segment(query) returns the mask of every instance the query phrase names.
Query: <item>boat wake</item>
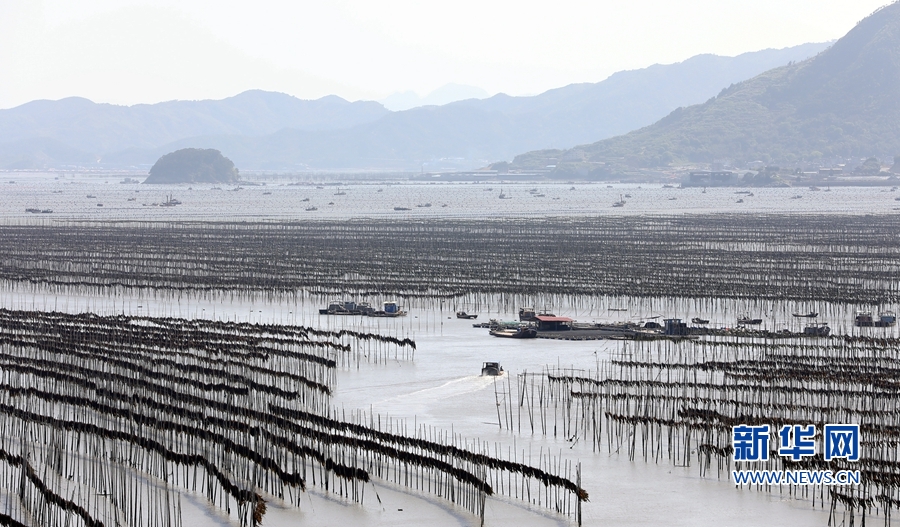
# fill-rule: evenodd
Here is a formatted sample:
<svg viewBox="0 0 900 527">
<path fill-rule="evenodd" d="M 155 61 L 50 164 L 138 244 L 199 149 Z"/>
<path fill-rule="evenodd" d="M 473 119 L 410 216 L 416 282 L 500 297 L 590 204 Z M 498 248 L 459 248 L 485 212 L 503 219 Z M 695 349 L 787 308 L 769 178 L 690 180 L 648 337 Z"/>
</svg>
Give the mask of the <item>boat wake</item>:
<svg viewBox="0 0 900 527">
<path fill-rule="evenodd" d="M 414 398 L 418 400 L 433 400 L 444 399 L 476 392 L 489 386 L 499 377 L 489 376 L 473 375 L 451 380 L 439 386 L 422 389 L 405 394 L 398 395 L 384 400 L 381 402 L 398 401 Z"/>
</svg>

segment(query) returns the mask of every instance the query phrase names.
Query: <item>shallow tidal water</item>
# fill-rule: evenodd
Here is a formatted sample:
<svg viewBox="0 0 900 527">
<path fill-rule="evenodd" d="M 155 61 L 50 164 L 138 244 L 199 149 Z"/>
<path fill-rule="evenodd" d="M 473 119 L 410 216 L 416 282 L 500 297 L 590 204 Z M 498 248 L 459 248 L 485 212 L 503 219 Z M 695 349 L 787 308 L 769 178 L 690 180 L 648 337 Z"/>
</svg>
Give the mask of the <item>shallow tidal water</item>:
<svg viewBox="0 0 900 527">
<path fill-rule="evenodd" d="M 503 430 L 498 423 L 498 404 L 504 405 L 510 379 L 523 372 L 542 372 L 547 366 L 587 370 L 628 348 L 622 341 L 567 341 L 498 339 L 454 316 L 455 309 L 475 310 L 464 301 L 410 301 L 406 318 L 323 317 L 316 311 L 331 299 L 300 296 L 269 299 L 223 295 L 151 295 L 119 290 L 110 295 L 78 291 L 53 292 L 25 286 L 0 286 L 0 308 L 50 310 L 300 324 L 325 329 L 351 329 L 416 339 L 414 359 L 365 357 L 340 369 L 333 404 L 348 415 L 363 411 L 395 419 L 411 435 L 418 429 L 449 434 L 460 442 L 486 442 L 503 457 L 533 463 L 546 452 L 581 465 L 590 501 L 583 506 L 584 525 L 756 526 L 761 525 L 824 526 L 828 512 L 785 494 L 735 488 L 726 478 L 700 477 L 698 466 L 676 467 L 670 462 L 629 461 L 627 455 L 537 432 Z M 119 221 L 316 219 L 470 217 L 525 217 L 608 214 L 689 214 L 709 212 L 891 214 L 900 204 L 888 188 L 749 189 L 755 196 L 734 193 L 745 189 L 681 189 L 650 185 L 491 183 L 318 185 L 265 179 L 266 185 L 214 189 L 211 185 L 156 187 L 118 183 L 121 178 L 76 175 L 0 173 L 0 221 L 115 220 Z M 477 525 L 480 519 L 440 498 L 380 482 L 367 485 L 363 504 L 344 501 L 313 486 L 302 498 L 299 510 L 272 497 L 264 525 Z M 867 331 L 896 337 L 897 328 L 883 330 L 851 328 L 853 307 L 810 303 L 726 301 L 705 304 L 679 299 L 597 299 L 534 306 L 583 321 L 615 321 L 698 316 L 712 319 L 712 326 L 731 326 L 741 313 L 763 317 L 766 329 L 800 329 L 802 322 L 789 313 L 815 311 L 839 333 Z M 574 520 L 522 501 L 488 498 L 485 525 L 574 525 Z M 182 492 L 185 526 L 237 525 L 236 519 L 209 505 L 203 496 Z M 493 318 L 513 320 L 517 313 L 498 303 L 480 306 L 478 322 Z M 499 361 L 508 374 L 496 379 L 479 376 L 482 361 Z M 169 194 L 184 203 L 175 207 L 159 207 Z M 53 209 L 53 214 L 30 214 L 25 208 Z M 623 208 L 610 206 L 621 198 L 627 202 Z"/>
<path fill-rule="evenodd" d="M 413 338 L 418 346 L 412 361 L 399 357 L 364 357 L 339 369 L 333 403 L 347 418 L 362 410 L 393 419 L 409 435 L 424 427 L 431 433 L 455 434 L 459 443 L 487 443 L 503 457 L 534 463 L 542 453 L 582 464 L 583 485 L 592 498 L 583 507 L 584 525 L 728 525 L 732 526 L 779 525 L 819 526 L 827 524 L 827 511 L 786 495 L 737 488 L 724 477 L 719 481 L 714 472 L 700 478 L 698 466 L 676 467 L 669 461 L 646 463 L 639 457 L 632 463 L 625 452 L 609 452 L 606 445 L 594 452 L 592 445 L 527 430 L 512 432 L 499 427 L 498 411 L 518 374 L 558 367 L 592 371 L 599 362 L 627 352 L 631 343 L 611 340 L 573 341 L 500 339 L 489 335 L 486 329 L 472 328 L 473 321 L 455 319 L 453 306 L 409 306 L 409 316 L 394 319 L 317 315 L 324 299 L 270 300 L 243 298 L 148 297 L 122 292 L 111 298 L 77 293 L 62 295 L 5 289 L 0 294 L 0 305 L 10 308 L 159 316 L 215 318 L 235 321 L 293 323 L 327 329 L 343 328 Z M 386 482 L 367 485 L 362 505 L 333 496 L 314 486 L 302 496 L 300 510 L 271 497 L 264 525 L 334 525 L 344 523 L 367 526 L 396 525 L 478 525 L 480 520 L 461 508 L 429 494 L 404 489 Z M 574 520 L 529 503 L 507 498 L 488 498 L 485 515 L 487 525 L 574 525 Z M 600 306 L 592 314 L 564 305 L 551 306 L 557 314 L 576 317 L 581 321 L 617 321 L 655 316 L 647 300 L 631 299 L 629 311 L 604 312 Z M 237 525 L 236 519 L 207 504 L 203 495 L 182 494 L 185 525 Z M 501 378 L 480 377 L 480 368 L 483 361 L 499 361 L 507 373 Z M 479 321 L 490 318 L 513 319 L 517 314 L 496 309 L 479 312 Z M 828 308 L 834 324 L 853 312 Z M 723 311 L 738 312 L 740 302 L 724 302 Z M 765 327 L 781 327 L 777 319 L 766 317 Z M 616 299 L 616 306 L 629 305 L 629 299 Z M 880 333 L 895 334 L 895 327 Z M 685 315 L 695 314 L 685 305 Z"/>
<path fill-rule="evenodd" d="M 409 183 L 387 182 L 315 183 L 273 178 L 257 178 L 240 185 L 158 185 L 122 184 L 123 178 L 88 174 L 31 173 L 26 174 L 0 173 L 0 218 L 46 220 L 52 219 L 157 221 L 174 220 L 291 220 L 369 218 L 389 219 L 459 217 L 468 218 L 505 216 L 516 217 L 655 214 L 691 214 L 731 212 L 776 213 L 890 214 L 900 210 L 900 191 L 892 191 L 890 187 L 776 188 L 743 189 L 737 188 L 667 188 L 662 184 L 481 182 L 457 182 Z M 173 207 L 160 207 L 170 196 L 183 204 Z M 54 211 L 50 214 L 32 214 L 24 211 L 29 208 Z M 619 200 L 627 202 L 621 207 L 612 207 Z"/>
</svg>

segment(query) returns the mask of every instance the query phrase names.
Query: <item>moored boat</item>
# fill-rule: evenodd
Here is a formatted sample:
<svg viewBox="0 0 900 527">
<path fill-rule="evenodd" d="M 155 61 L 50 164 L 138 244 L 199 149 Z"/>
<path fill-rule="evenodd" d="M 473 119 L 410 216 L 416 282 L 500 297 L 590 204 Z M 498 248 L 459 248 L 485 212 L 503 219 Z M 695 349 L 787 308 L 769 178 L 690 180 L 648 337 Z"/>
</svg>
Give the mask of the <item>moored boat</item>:
<svg viewBox="0 0 900 527">
<path fill-rule="evenodd" d="M 822 323 L 820 324 L 812 324 L 805 326 L 803 332 L 804 336 L 825 337 L 829 335 L 831 330 L 827 323 Z"/>
<path fill-rule="evenodd" d="M 537 330 L 533 327 L 525 325 L 522 325 L 517 328 L 513 328 L 497 327 L 489 331 L 489 334 L 498 337 L 523 339 L 522 338 L 537 338 Z"/>
<path fill-rule="evenodd" d="M 806 318 L 817 318 L 819 313 L 815 312 L 808 312 L 810 313 L 802 314 L 794 313 L 791 315 L 795 317 Z"/>
<path fill-rule="evenodd" d="M 465 319 L 470 320 L 477 319 L 478 314 L 469 314 L 464 311 L 458 311 L 455 316 L 459 319 Z"/>
<path fill-rule="evenodd" d="M 691 318 L 691 322 L 695 324 L 702 325 L 708 324 L 710 321 L 706 319 L 704 319 L 697 317 Z"/>
<path fill-rule="evenodd" d="M 386 301 L 382 303 L 382 309 L 368 313 L 368 316 L 379 317 L 393 317 L 406 316 L 407 312 L 402 309 L 398 302 L 394 301 Z"/>
<path fill-rule="evenodd" d="M 346 301 L 342 302 L 331 302 L 327 308 L 319 309 L 319 315 L 370 315 L 375 311 L 369 303 L 364 302 L 358 303 L 351 301 Z"/>
<path fill-rule="evenodd" d="M 893 327 L 896 323 L 896 314 L 890 311 L 886 311 L 879 313 L 878 320 L 874 318 L 871 312 L 860 311 L 856 313 L 855 324 L 858 327 Z"/>
<path fill-rule="evenodd" d="M 749 318 L 748 316 L 744 316 L 737 319 L 737 325 L 758 325 L 762 323 L 762 319 L 756 318 Z"/>
<path fill-rule="evenodd" d="M 519 320 L 525 322 L 535 321 L 537 316 L 547 316 L 551 317 L 556 316 L 550 312 L 546 309 L 540 311 L 536 311 L 533 307 L 524 307 L 519 309 Z"/>
</svg>

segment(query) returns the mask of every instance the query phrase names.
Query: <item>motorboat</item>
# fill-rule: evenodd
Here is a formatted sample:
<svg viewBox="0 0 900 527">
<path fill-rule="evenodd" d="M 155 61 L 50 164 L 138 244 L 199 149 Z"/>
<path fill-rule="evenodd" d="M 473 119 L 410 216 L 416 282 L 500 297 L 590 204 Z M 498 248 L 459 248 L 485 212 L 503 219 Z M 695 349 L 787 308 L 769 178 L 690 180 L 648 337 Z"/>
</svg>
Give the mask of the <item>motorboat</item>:
<svg viewBox="0 0 900 527">
<path fill-rule="evenodd" d="M 504 374 L 504 371 L 502 367 L 498 362 L 484 362 L 482 367 L 481 374 L 483 376 L 499 376 Z"/>
</svg>

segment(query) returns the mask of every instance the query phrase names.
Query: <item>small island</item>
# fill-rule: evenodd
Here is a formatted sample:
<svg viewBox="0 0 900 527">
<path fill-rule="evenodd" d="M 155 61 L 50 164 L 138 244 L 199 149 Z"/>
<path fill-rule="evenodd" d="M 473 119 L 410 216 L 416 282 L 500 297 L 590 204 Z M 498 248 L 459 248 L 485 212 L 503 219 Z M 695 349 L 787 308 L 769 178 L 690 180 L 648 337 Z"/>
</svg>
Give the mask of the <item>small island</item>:
<svg viewBox="0 0 900 527">
<path fill-rule="evenodd" d="M 222 155 L 220 151 L 213 149 L 186 148 L 163 155 L 153 166 L 149 172 L 149 176 L 143 183 L 148 184 L 199 183 L 236 183 L 239 179 L 239 172 L 232 161 Z"/>
</svg>

